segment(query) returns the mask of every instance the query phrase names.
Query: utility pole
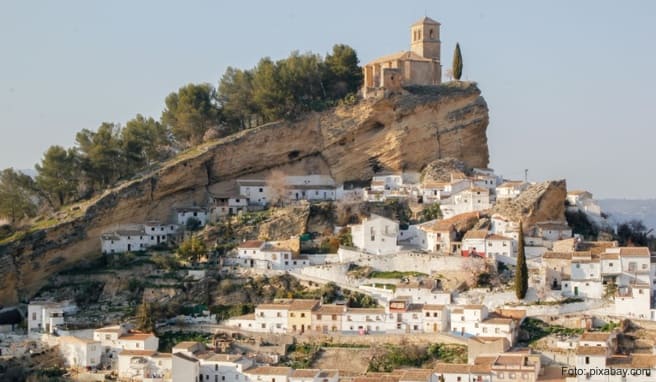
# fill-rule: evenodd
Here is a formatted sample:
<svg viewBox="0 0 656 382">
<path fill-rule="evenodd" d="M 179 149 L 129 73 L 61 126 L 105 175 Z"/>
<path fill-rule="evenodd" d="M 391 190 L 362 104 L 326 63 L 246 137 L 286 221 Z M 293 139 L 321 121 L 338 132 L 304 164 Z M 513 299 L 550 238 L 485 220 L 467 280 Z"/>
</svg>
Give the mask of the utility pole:
<svg viewBox="0 0 656 382">
<path fill-rule="evenodd" d="M 528 181 L 527 178 L 528 180 L 528 169 L 526 169 L 524 170 L 525 176 L 525 183 L 529 182 Z"/>
</svg>

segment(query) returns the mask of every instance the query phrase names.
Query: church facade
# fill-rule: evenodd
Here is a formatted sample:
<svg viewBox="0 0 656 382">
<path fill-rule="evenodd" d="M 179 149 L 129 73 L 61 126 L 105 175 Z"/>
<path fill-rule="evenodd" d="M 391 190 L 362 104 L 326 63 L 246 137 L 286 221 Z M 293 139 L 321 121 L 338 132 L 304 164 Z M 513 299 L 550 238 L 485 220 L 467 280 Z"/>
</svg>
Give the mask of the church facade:
<svg viewBox="0 0 656 382">
<path fill-rule="evenodd" d="M 410 50 L 378 58 L 363 67 L 364 74 L 363 97 L 367 97 L 386 92 L 391 92 L 400 90 L 402 86 L 415 85 L 437 85 L 441 83 L 440 40 L 440 23 L 427 17 L 426 16 L 411 26 L 411 46 Z"/>
</svg>

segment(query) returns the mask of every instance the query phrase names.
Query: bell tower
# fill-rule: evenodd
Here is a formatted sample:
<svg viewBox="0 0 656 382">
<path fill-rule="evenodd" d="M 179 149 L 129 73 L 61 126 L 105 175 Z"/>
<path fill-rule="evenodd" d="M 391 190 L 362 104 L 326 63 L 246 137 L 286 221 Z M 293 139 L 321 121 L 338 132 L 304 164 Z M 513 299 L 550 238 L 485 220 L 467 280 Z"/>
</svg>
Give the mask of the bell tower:
<svg viewBox="0 0 656 382">
<path fill-rule="evenodd" d="M 425 17 L 420 20 L 411 26 L 411 51 L 420 56 L 438 61 L 440 61 L 440 43 L 441 45 L 439 34 L 440 23 L 428 17 Z"/>
</svg>

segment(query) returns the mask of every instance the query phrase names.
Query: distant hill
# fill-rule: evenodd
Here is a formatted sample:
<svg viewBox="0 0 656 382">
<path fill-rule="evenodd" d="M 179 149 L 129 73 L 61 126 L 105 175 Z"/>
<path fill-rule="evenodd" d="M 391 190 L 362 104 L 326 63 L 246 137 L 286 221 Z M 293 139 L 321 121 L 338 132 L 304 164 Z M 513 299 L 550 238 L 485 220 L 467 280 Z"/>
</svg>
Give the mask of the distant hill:
<svg viewBox="0 0 656 382">
<path fill-rule="evenodd" d="M 603 212 L 607 213 L 612 224 L 634 219 L 641 220 L 650 229 L 654 229 L 656 232 L 656 199 L 633 200 L 631 199 L 602 199 L 597 201 L 601 207 Z"/>
</svg>

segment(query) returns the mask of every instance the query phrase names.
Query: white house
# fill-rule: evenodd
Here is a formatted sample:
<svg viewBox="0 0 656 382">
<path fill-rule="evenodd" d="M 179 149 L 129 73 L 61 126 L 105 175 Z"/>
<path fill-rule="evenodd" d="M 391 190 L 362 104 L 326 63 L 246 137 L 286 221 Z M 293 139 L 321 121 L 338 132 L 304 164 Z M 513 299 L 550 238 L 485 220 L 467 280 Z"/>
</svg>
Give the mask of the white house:
<svg viewBox="0 0 656 382">
<path fill-rule="evenodd" d="M 265 205 L 271 201 L 273 194 L 271 187 L 267 185 L 265 181 L 261 179 L 239 179 L 236 181 L 239 191 L 239 195 L 243 196 L 246 198 L 252 203 L 260 205 Z"/>
<path fill-rule="evenodd" d="M 28 308 L 28 318 L 27 325 L 28 333 L 32 333 L 34 332 L 52 334 L 56 333 L 57 326 L 64 324 L 64 314 L 72 313 L 77 311 L 77 307 L 69 302 L 62 302 L 42 301 L 34 300 L 29 303 Z"/>
<path fill-rule="evenodd" d="M 183 207 L 181 208 L 176 208 L 176 212 L 177 224 L 183 226 L 187 224 L 190 219 L 195 219 L 200 222 L 200 226 L 204 226 L 207 224 L 209 216 L 207 209 L 200 207 Z"/>
<path fill-rule="evenodd" d="M 234 265 L 250 268 L 281 270 L 289 270 L 300 267 L 309 266 L 310 262 L 308 258 L 303 256 L 294 256 L 291 250 L 281 246 L 274 242 L 269 242 L 254 240 L 250 240 L 242 243 L 236 248 L 237 257 L 234 261 Z"/>
<path fill-rule="evenodd" d="M 489 234 L 487 230 L 468 230 L 463 237 L 461 247 L 461 252 L 462 256 L 470 257 L 469 256 L 487 257 L 487 239 Z"/>
<path fill-rule="evenodd" d="M 68 367 L 73 368 L 79 368 L 96 367 L 101 361 L 102 346 L 99 341 L 78 338 L 71 336 L 62 336 L 60 337 L 55 337 L 59 345 L 59 349 Z"/>
<path fill-rule="evenodd" d="M 95 329 L 93 335 L 93 339 L 100 342 L 103 347 L 104 351 L 107 355 L 111 355 L 110 359 L 115 360 L 118 353 L 123 350 L 144 350 L 155 351 L 158 349 L 159 339 L 152 333 L 131 332 L 125 325 L 116 325 Z"/>
<path fill-rule="evenodd" d="M 441 200 L 447 198 L 449 194 L 446 190 L 449 182 L 444 182 L 424 181 L 420 186 L 420 194 L 422 198 L 423 203 L 431 204 L 437 202 L 441 202 Z"/>
<path fill-rule="evenodd" d="M 399 222 L 378 215 L 372 214 L 369 218 L 365 218 L 361 224 L 350 226 L 352 238 L 354 246 L 365 252 L 373 254 L 390 254 L 398 252 L 397 237 L 399 229 Z"/>
<path fill-rule="evenodd" d="M 287 192 L 287 200 L 306 200 L 310 201 L 319 200 L 336 200 L 336 189 L 334 180 L 330 176 L 324 175 L 306 175 L 302 176 L 286 176 Z"/>
<path fill-rule="evenodd" d="M 172 382 L 199 382 L 200 368 L 200 363 L 193 355 L 189 355 L 181 352 L 177 352 L 173 351 L 172 358 Z"/>
<path fill-rule="evenodd" d="M 511 199 L 517 197 L 523 191 L 527 189 L 529 185 L 527 182 L 519 181 L 507 181 L 496 187 L 496 200 Z"/>
<path fill-rule="evenodd" d="M 255 365 L 254 359 L 240 355 L 230 354 L 219 354 L 210 352 L 196 354 L 195 357 L 199 360 L 200 368 L 200 374 L 205 381 L 227 381 L 231 382 L 246 381 L 244 372 Z"/>
<path fill-rule="evenodd" d="M 225 216 L 233 215 L 237 215 L 248 211 L 249 202 L 249 198 L 240 194 L 239 196 L 214 196 L 211 210 L 212 219 L 217 220 Z"/>
<path fill-rule="evenodd" d="M 495 234 L 489 234 L 486 238 L 486 250 L 487 256 L 500 261 L 507 258 L 514 258 L 516 250 L 516 244 L 515 240 L 509 237 L 504 236 Z"/>
<path fill-rule="evenodd" d="M 561 222 L 557 221 L 555 222 L 539 222 L 535 224 L 535 236 L 551 242 L 566 239 L 572 237 L 572 229 L 568 226 L 566 222 Z"/>
<path fill-rule="evenodd" d="M 419 280 L 421 281 L 403 282 L 398 284 L 394 292 L 394 298 L 409 297 L 411 303 L 418 304 L 446 305 L 451 304 L 451 293 L 442 290 L 437 280 Z"/>
<path fill-rule="evenodd" d="M 293 371 L 293 369 L 289 367 L 273 366 L 260 366 L 245 371 L 246 377 L 247 375 L 249 381 L 268 382 L 289 382 Z"/>
<path fill-rule="evenodd" d="M 165 382 L 172 381 L 172 372 L 173 366 L 172 355 L 169 353 L 161 353 L 151 350 L 122 350 L 118 355 L 118 360 L 117 369 L 119 380 Z"/>
<path fill-rule="evenodd" d="M 375 191 L 396 190 L 400 188 L 403 184 L 403 177 L 401 173 L 388 173 L 382 174 L 374 175 L 371 182 L 371 190 Z"/>
<path fill-rule="evenodd" d="M 593 196 L 590 192 L 582 190 L 573 190 L 567 192 L 566 200 L 571 208 L 575 208 L 588 214 L 596 216 L 601 216 L 601 207 L 594 201 Z"/>
<path fill-rule="evenodd" d="M 179 228 L 178 224 L 163 224 L 156 222 L 150 222 L 143 225 L 125 225 L 118 229 L 112 231 L 106 232 L 101 235 L 101 250 L 105 254 L 131 252 L 144 250 L 152 246 L 174 241 L 177 236 Z"/>
<path fill-rule="evenodd" d="M 491 207 L 490 200 L 490 194 L 489 189 L 478 187 L 471 187 L 451 195 L 449 199 L 440 205 L 444 218 L 449 218 L 461 214 L 471 212 L 487 210 Z"/>
<path fill-rule="evenodd" d="M 418 228 L 421 235 L 417 235 L 417 240 L 413 243 L 423 249 L 432 252 L 447 254 L 453 254 L 456 250 L 452 244 L 456 239 L 456 231 L 454 221 L 448 219 L 443 220 L 438 220 L 424 223 L 419 225 Z"/>
<path fill-rule="evenodd" d="M 422 306 L 422 315 L 423 331 L 427 333 L 448 332 L 449 330 L 449 310 L 443 305 L 426 304 Z"/>
<path fill-rule="evenodd" d="M 458 335 L 469 337 L 473 336 L 488 337 L 499 337 L 507 339 L 509 344 L 514 344 L 517 335 L 518 323 L 516 319 L 507 317 L 503 317 L 496 315 L 489 315 L 487 307 L 483 305 L 466 305 L 462 306 L 457 306 L 451 310 L 450 320 L 451 332 Z"/>
<path fill-rule="evenodd" d="M 593 255 L 589 252 L 575 252 L 572 256 L 570 270 L 570 281 L 563 281 L 562 293 L 564 296 L 594 298 L 598 299 L 604 296 L 604 289 L 601 276 L 601 264 L 599 256 Z"/>
</svg>

